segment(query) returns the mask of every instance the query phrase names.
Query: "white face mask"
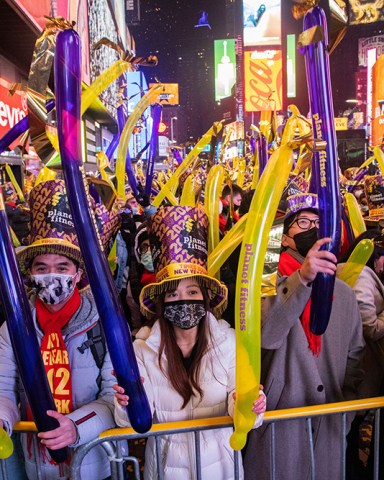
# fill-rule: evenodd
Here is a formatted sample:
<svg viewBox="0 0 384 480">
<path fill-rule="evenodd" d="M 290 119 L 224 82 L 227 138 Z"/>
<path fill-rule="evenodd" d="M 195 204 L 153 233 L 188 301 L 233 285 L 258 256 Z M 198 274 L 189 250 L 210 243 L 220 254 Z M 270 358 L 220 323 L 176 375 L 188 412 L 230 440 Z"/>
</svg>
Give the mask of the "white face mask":
<svg viewBox="0 0 384 480">
<path fill-rule="evenodd" d="M 145 268 L 146 270 L 150 272 L 154 272 L 154 267 L 151 253 L 152 252 L 148 251 L 147 252 L 141 255 L 141 263 Z"/>
<path fill-rule="evenodd" d="M 32 286 L 35 290 L 39 298 L 45 303 L 51 305 L 55 305 L 60 303 L 69 297 L 73 292 L 76 285 L 74 281 L 77 273 L 73 275 L 53 273 L 41 274 L 31 275 Z"/>
</svg>

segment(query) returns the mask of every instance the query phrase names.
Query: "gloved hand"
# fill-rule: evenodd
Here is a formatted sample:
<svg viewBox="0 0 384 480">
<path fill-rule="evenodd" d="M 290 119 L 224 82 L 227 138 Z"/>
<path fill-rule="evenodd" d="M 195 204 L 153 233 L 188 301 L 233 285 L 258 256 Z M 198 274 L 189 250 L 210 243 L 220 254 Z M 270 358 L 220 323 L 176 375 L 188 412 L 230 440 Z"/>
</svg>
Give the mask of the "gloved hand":
<svg viewBox="0 0 384 480">
<path fill-rule="evenodd" d="M 145 193 L 144 188 L 141 184 L 141 183 L 138 182 L 137 186 L 138 194 L 134 195 L 138 203 L 144 208 L 150 206 L 150 196 Z"/>
</svg>

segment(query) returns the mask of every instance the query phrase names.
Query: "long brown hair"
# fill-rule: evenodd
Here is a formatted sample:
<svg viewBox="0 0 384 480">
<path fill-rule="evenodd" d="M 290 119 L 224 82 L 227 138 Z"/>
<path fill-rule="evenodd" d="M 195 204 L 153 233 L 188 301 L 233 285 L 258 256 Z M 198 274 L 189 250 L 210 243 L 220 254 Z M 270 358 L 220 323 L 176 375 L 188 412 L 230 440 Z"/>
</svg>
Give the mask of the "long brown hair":
<svg viewBox="0 0 384 480">
<path fill-rule="evenodd" d="M 165 320 L 163 316 L 164 308 L 164 294 L 157 303 L 157 308 L 161 334 L 161 339 L 158 357 L 159 365 L 162 372 L 167 375 L 173 387 L 180 395 L 183 399 L 182 409 L 184 408 L 195 393 L 196 390 L 202 399 L 203 393 L 198 381 L 201 365 L 201 360 L 207 349 L 208 343 L 208 339 L 210 334 L 206 316 L 199 322 L 196 344 L 196 351 L 188 370 L 184 367 L 180 350 L 177 344 L 174 328 L 171 322 Z M 200 286 L 203 295 L 206 311 L 209 312 L 209 299 L 208 294 L 204 286 Z M 165 353 L 168 363 L 166 371 L 163 363 L 163 352 Z"/>
</svg>

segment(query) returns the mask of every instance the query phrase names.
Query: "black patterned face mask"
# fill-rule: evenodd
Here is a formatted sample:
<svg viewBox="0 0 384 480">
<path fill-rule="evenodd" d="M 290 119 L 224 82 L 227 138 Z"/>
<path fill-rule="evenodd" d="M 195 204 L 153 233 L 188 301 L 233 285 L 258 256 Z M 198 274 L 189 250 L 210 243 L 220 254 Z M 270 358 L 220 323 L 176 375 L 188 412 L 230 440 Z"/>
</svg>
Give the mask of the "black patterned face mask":
<svg viewBox="0 0 384 480">
<path fill-rule="evenodd" d="M 165 303 L 164 310 L 164 318 L 177 327 L 186 330 L 195 327 L 203 319 L 206 314 L 206 311 L 203 300 L 181 300 L 172 302 Z"/>
</svg>

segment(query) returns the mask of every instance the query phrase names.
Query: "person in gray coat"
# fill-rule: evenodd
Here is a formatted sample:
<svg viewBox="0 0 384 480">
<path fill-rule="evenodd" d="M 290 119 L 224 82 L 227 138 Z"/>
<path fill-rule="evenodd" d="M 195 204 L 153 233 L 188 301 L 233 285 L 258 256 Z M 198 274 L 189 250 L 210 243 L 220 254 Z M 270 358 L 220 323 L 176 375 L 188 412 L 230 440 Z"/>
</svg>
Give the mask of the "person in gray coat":
<svg viewBox="0 0 384 480">
<path fill-rule="evenodd" d="M 337 259 L 332 253 L 320 250 L 321 246 L 330 241 L 329 237 L 317 240 L 317 229 L 319 225 L 317 196 L 309 194 L 300 194 L 289 197 L 282 241 L 283 251 L 280 258 L 276 296 L 267 297 L 262 303 L 262 340 L 261 378 L 268 400 L 268 410 L 286 409 L 355 399 L 364 373 L 361 367 L 361 357 L 364 347 L 360 315 L 354 292 L 344 283 L 336 279 L 331 315 L 326 332 L 320 337 L 312 334 L 309 329 L 310 299 L 313 281 L 319 272 L 335 274 Z M 276 422 L 276 477 L 280 480 L 305 480 L 311 478 L 310 453 L 305 419 Z M 312 423 L 315 463 L 315 480 L 341 479 L 342 439 L 341 416 L 315 417 Z M 265 424 L 258 429 L 250 432 L 244 462 L 245 479 L 269 480 L 271 472 L 271 424 Z"/>
<path fill-rule="evenodd" d="M 112 374 L 112 365 L 105 344 L 94 299 L 89 287 L 79 291 L 78 285 L 83 275 L 83 262 L 62 180 L 54 180 L 40 184 L 33 189 L 30 196 L 32 220 L 29 245 L 17 252 L 21 271 L 28 278 L 30 289 L 30 303 L 36 335 L 40 348 L 43 363 L 56 408 L 45 413 L 57 420 L 58 427 L 50 431 L 39 431 L 37 435 L 37 449 L 33 447 L 32 434 L 22 434 L 22 442 L 26 473 L 29 480 L 40 478 L 44 480 L 69 479 L 69 462 L 77 447 L 94 439 L 103 431 L 115 426 L 113 415 L 113 385 L 115 380 Z M 33 420 L 19 373 L 7 326 L 3 324 L 0 330 L 0 427 L 11 434 L 15 423 L 20 420 Z M 110 476 L 110 466 L 106 452 L 99 446 L 89 452 L 84 459 L 81 469 L 81 479 L 102 480 Z M 69 455 L 66 462 L 57 465 L 48 452 L 69 446 Z"/>
</svg>

